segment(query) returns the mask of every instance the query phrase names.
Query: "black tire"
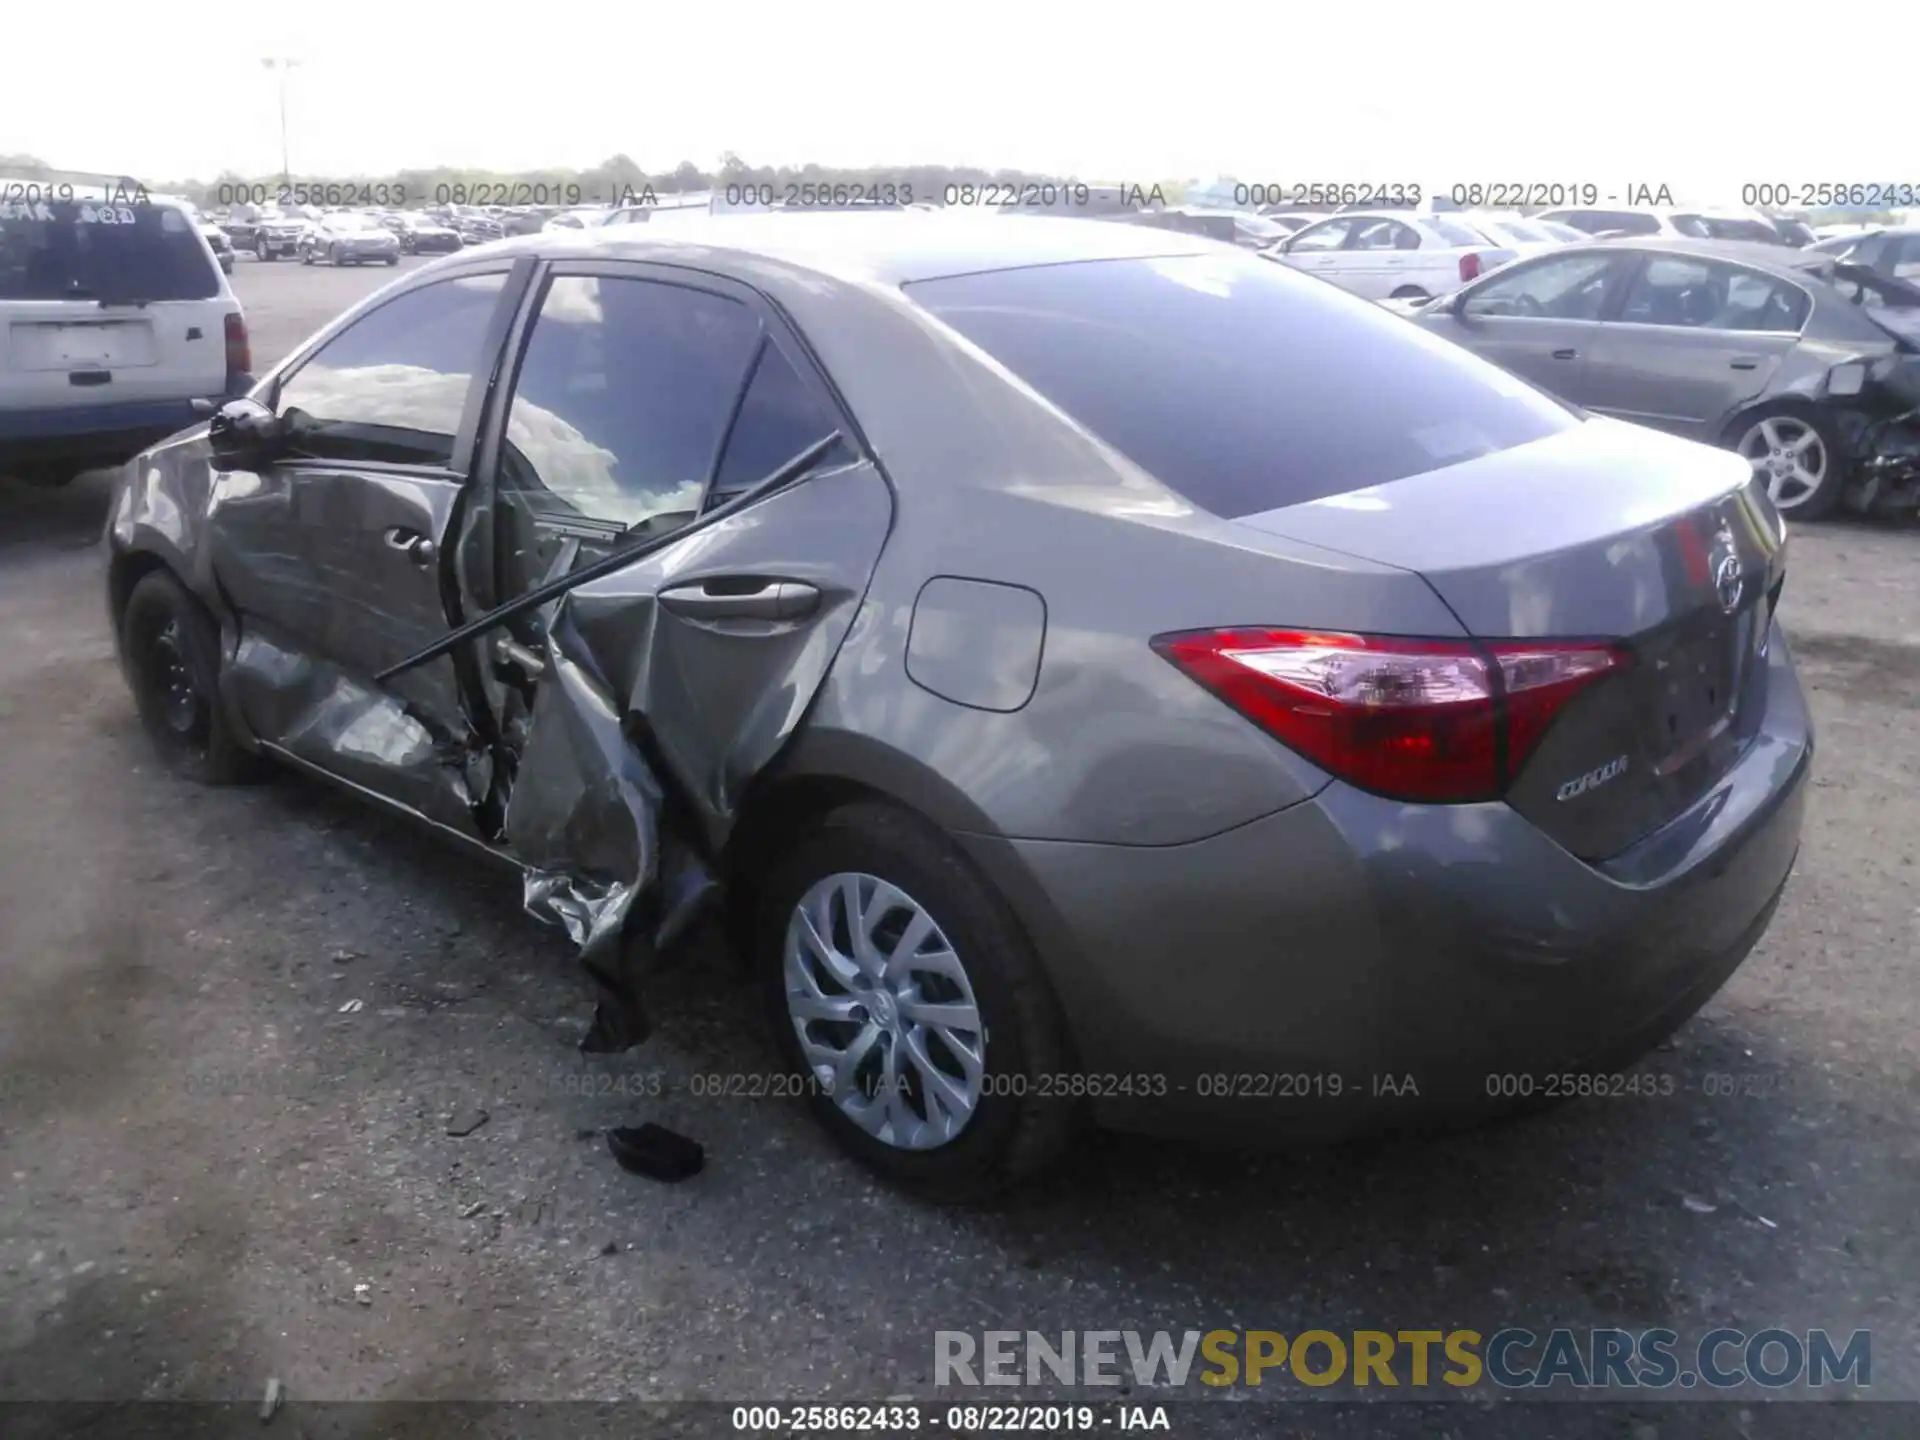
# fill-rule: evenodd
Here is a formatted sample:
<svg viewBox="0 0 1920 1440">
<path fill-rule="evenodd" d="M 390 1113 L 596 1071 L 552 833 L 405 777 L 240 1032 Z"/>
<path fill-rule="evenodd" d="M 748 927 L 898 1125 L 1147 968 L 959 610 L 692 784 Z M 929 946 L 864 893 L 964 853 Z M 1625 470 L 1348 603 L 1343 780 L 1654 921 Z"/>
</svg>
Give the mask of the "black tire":
<svg viewBox="0 0 1920 1440">
<path fill-rule="evenodd" d="M 254 250 L 256 260 L 263 263 L 270 263 L 274 258 L 273 253 L 264 241 L 257 241 Z"/>
<path fill-rule="evenodd" d="M 397 266 L 399 262 L 398 254 L 386 258 L 384 263 L 389 266 Z"/>
<path fill-rule="evenodd" d="M 142 577 L 132 590 L 121 620 L 122 656 L 141 722 L 165 763 L 177 773 L 210 786 L 241 783 L 258 778 L 267 768 L 264 759 L 243 749 L 232 734 L 216 698 L 220 645 L 216 628 L 203 608 L 170 573 L 157 569 Z M 182 696 L 182 684 L 191 696 Z"/>
<path fill-rule="evenodd" d="M 1429 294 L 1419 286 L 1407 285 L 1394 290 L 1389 298 L 1398 299 L 1418 299 L 1425 300 L 1431 298 Z"/>
<path fill-rule="evenodd" d="M 773 868 L 759 908 L 754 957 L 776 1043 L 804 1090 L 818 1120 L 843 1148 L 888 1181 L 929 1200 L 950 1205 L 980 1200 L 1039 1173 L 1065 1150 L 1079 1120 L 1076 1102 L 1051 1093 L 1041 1095 L 1040 1077 L 1063 1076 L 1071 1070 L 1070 1049 L 1054 997 L 1030 945 L 1001 897 L 944 836 L 926 822 L 890 804 L 862 801 L 834 812 L 806 830 Z M 958 1137 L 933 1149 L 912 1150 L 891 1145 L 859 1128 L 811 1080 L 787 1006 L 782 972 L 787 925 L 800 900 L 815 882 L 839 871 L 871 874 L 905 891 L 937 922 L 965 967 L 986 1033 L 984 1093 Z"/>
<path fill-rule="evenodd" d="M 337 244 L 329 247 L 327 254 L 328 265 L 337 268 L 342 265 L 342 256 Z"/>
<path fill-rule="evenodd" d="M 1738 450 L 1743 438 L 1765 420 L 1784 417 L 1805 425 L 1817 434 L 1827 456 L 1826 470 L 1820 483 L 1802 498 L 1791 504 L 1776 503 L 1782 516 L 1795 520 L 1818 520 L 1831 513 L 1839 503 L 1848 483 L 1848 469 L 1838 432 L 1831 418 L 1818 406 L 1798 401 L 1775 401 L 1757 407 L 1741 415 L 1728 427 L 1721 440 L 1723 447 Z"/>
</svg>

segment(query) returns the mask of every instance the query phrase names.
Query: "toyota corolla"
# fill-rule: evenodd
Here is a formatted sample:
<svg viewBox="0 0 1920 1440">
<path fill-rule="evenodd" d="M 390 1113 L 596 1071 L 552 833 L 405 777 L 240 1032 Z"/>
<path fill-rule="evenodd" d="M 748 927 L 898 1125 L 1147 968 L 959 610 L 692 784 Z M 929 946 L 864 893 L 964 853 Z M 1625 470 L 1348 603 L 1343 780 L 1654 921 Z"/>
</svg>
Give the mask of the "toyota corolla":
<svg viewBox="0 0 1920 1440">
<path fill-rule="evenodd" d="M 517 870 L 528 910 L 567 929 L 601 990 L 588 1049 L 622 1049 L 648 1034 L 647 972 L 708 907 L 757 973 L 794 1083 L 840 1143 L 884 1174 L 941 1198 L 972 1195 L 1040 1169 L 1079 1121 L 1234 1138 L 1326 1136 L 1480 1115 L 1550 1089 L 1540 1077 L 1619 1073 L 1715 993 L 1763 933 L 1796 856 L 1813 739 L 1776 610 L 1786 575 L 1785 529 L 1749 464 L 1734 454 L 1582 412 L 1378 307 L 1226 245 L 1144 226 L 878 214 L 758 216 L 526 236 L 410 272 L 299 348 L 253 391 L 128 466 L 110 518 L 110 606 L 140 717 L 165 755 L 207 781 L 241 779 L 269 758 L 341 783 Z"/>
</svg>

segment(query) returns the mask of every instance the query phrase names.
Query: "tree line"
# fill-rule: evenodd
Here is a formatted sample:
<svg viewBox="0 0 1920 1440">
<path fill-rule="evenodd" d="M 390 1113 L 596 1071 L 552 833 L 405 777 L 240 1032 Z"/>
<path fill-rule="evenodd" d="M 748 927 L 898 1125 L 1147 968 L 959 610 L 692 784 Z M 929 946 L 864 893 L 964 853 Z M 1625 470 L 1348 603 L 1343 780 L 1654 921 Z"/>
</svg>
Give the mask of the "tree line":
<svg viewBox="0 0 1920 1440">
<path fill-rule="evenodd" d="M 454 193 L 526 196 L 533 203 L 572 203 L 560 197 L 577 195 L 583 205 L 650 194 L 659 196 L 717 190 L 730 186 L 772 187 L 776 193 L 789 185 L 860 187 L 867 194 L 887 185 L 910 191 L 915 198 L 938 201 L 950 186 L 995 186 L 1009 188 L 1077 183 L 1087 179 L 1014 169 L 935 165 L 835 167 L 812 164 L 801 166 L 755 166 L 728 152 L 712 170 L 684 160 L 670 170 L 649 171 L 622 153 L 583 170 L 555 167 L 517 172 L 446 166 L 402 169 L 382 176 L 291 175 L 292 182 L 310 186 L 341 186 L 405 196 L 407 205 L 425 204 Z M 188 180 L 147 185 L 152 192 L 181 195 L 203 206 L 214 206 L 239 193 L 275 193 L 284 180 L 279 173 L 249 176 L 226 170 L 210 181 Z M 1185 186 L 1161 180 L 1161 197 L 1176 204 Z"/>
</svg>

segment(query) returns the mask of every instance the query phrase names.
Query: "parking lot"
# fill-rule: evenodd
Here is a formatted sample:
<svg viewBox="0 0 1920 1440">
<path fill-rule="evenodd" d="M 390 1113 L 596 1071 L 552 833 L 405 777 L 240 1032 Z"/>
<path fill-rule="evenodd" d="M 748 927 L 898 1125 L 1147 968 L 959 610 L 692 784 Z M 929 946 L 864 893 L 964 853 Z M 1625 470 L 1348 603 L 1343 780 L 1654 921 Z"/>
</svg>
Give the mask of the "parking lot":
<svg viewBox="0 0 1920 1440">
<path fill-rule="evenodd" d="M 256 1398 L 271 1375 L 299 1400 L 932 1397 L 935 1330 L 1631 1327 L 1872 1330 L 1874 1396 L 1919 1401 L 1920 989 L 1913 976 L 1920 921 L 1920 771 L 1910 722 L 1920 704 L 1920 532 L 1847 522 L 1795 527 L 1784 614 L 1816 711 L 1821 750 L 1800 863 L 1775 925 L 1732 983 L 1645 1066 L 1673 1078 L 1672 1094 L 1590 1100 L 1483 1133 L 1320 1151 L 1245 1155 L 1101 1136 L 1084 1143 L 1064 1177 L 986 1211 L 935 1211 L 885 1190 L 833 1151 L 796 1100 L 696 1096 L 706 1077 L 772 1069 L 751 996 L 712 941 L 662 981 L 656 1038 L 611 1060 L 575 1052 L 592 1000 L 566 940 L 525 918 L 517 888 L 318 785 L 286 774 L 254 789 L 199 790 L 156 767 L 112 657 L 97 542 L 110 477 L 96 474 L 61 492 L 0 483 L 0 603 L 12 639 L 0 660 L 0 1170 L 9 1195 L 0 1241 L 0 1394 L 19 1399 Z M 257 370 L 394 272 L 241 262 L 232 282 L 247 310 Z M 611 1163 L 600 1132 L 651 1118 L 705 1144 L 707 1171 L 676 1187 L 633 1178 Z M 1456 1420 L 1391 1411 L 1320 1433 L 1586 1434 L 1557 1412 L 1497 1422 L 1453 1407 Z M 1685 1430 L 1649 1401 L 1609 1417 L 1618 1434 L 1815 1434 L 1726 1407 Z M 1890 1411 L 1834 1433 L 1904 1433 L 1911 1412 Z M 455 1137 L 448 1116 L 478 1109 L 486 1122 Z"/>
</svg>

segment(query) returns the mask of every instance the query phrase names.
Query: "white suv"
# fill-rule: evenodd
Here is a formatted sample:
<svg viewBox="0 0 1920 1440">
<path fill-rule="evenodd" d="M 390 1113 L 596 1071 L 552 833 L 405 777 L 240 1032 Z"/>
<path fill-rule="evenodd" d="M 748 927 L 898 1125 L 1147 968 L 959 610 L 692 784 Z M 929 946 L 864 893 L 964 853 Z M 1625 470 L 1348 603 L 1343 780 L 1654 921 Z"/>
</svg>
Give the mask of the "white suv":
<svg viewBox="0 0 1920 1440">
<path fill-rule="evenodd" d="M 253 386 L 249 338 L 241 307 L 185 202 L 157 197 L 87 196 L 82 186 L 0 179 L 0 471 L 41 484 L 62 484 L 84 470 L 121 463 L 157 440 L 200 421 L 192 401 L 240 396 Z"/>
</svg>

